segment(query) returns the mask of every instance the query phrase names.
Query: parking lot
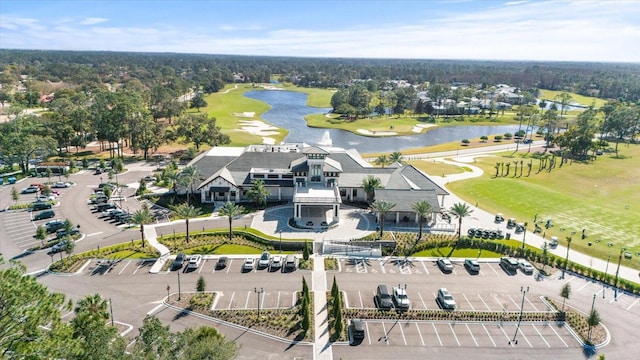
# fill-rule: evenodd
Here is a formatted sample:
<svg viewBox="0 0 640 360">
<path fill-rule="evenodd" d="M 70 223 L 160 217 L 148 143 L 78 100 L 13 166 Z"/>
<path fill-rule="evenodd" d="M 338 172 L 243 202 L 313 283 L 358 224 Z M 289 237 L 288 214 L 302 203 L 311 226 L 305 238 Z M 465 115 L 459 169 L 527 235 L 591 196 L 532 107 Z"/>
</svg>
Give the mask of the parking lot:
<svg viewBox="0 0 640 360">
<path fill-rule="evenodd" d="M 514 274 L 507 273 L 498 265 L 497 260 L 490 262 L 481 262 L 481 270 L 477 273 L 471 273 L 466 270 L 461 262 L 453 262 L 454 267 L 452 272 L 447 274 L 443 273 L 434 261 L 415 259 L 404 260 L 404 258 L 392 259 L 383 258 L 379 259 L 371 258 L 341 258 L 339 261 L 339 267 L 338 272 L 366 274 L 370 273 L 377 274 L 427 275 L 434 276 L 494 277 L 521 275 L 520 271 Z"/>
<path fill-rule="evenodd" d="M 514 346 L 532 348 L 577 348 L 581 346 L 565 327 L 552 323 L 521 323 L 516 338 L 517 344 L 509 342 L 514 338 L 516 323 L 483 323 L 416 322 L 387 320 L 383 321 L 365 321 L 366 336 L 360 345 L 381 346 L 448 347 L 485 348 L 508 348 Z"/>
<path fill-rule="evenodd" d="M 36 231 L 36 225 L 31 220 L 31 213 L 26 211 L 21 211 L 17 212 L 7 212 L 2 218 L 2 225 L 4 228 L 9 240 L 13 242 L 17 246 L 22 249 L 26 249 L 40 243 L 40 241 L 34 238 Z M 36 222 L 44 224 L 47 220 L 46 220 Z"/>
</svg>

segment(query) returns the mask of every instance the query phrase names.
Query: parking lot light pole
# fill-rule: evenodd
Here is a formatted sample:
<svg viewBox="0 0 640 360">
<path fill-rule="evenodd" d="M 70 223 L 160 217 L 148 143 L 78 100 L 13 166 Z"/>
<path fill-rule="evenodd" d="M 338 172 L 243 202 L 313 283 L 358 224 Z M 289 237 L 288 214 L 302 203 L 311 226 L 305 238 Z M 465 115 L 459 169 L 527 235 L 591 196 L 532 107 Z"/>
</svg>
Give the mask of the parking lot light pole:
<svg viewBox="0 0 640 360">
<path fill-rule="evenodd" d="M 258 312 L 258 320 L 260 317 L 260 312 L 261 294 L 265 293 L 264 292 L 263 288 L 261 287 L 259 291 L 256 286 L 255 288 L 254 286 L 254 292 L 258 294 L 258 302 L 257 306 Z"/>
<path fill-rule="evenodd" d="M 113 328 L 114 325 L 113 309 L 112 307 L 112 300 L 113 299 L 109 298 L 109 302 L 111 317 L 111 324 Z"/>
<path fill-rule="evenodd" d="M 623 254 L 623 252 L 627 249 L 624 247 L 622 247 L 619 254 L 619 258 L 616 271 L 614 283 L 614 297 L 615 301 L 617 301 L 618 287 L 618 281 L 619 271 Z"/>
<path fill-rule="evenodd" d="M 182 300 L 181 299 L 181 292 L 180 275 L 180 270 L 177 271 L 178 281 L 178 291 L 179 289 L 178 301 Z"/>
<path fill-rule="evenodd" d="M 607 262 L 605 270 L 605 275 L 603 283 L 603 300 L 605 297 L 606 279 L 607 277 L 608 268 L 611 256 L 608 256 Z"/>
<path fill-rule="evenodd" d="M 525 248 L 526 235 L 527 231 L 527 227 L 528 223 L 526 221 L 524 224 L 523 232 L 522 247 L 523 251 Z"/>
<path fill-rule="evenodd" d="M 519 330 L 519 327 L 521 323 L 523 315 L 523 310 L 526 294 L 529 290 L 529 289 L 528 285 L 525 289 L 525 287 L 521 287 L 522 299 L 521 308 L 518 321 L 513 339 L 509 341 L 509 345 L 513 344 L 517 346 L 517 339 L 516 341 L 517 334 Z"/>
<path fill-rule="evenodd" d="M 567 249 L 562 276 L 562 279 L 564 279 L 568 264 L 568 259 L 570 247 L 572 241 L 572 237 L 567 237 Z"/>
</svg>

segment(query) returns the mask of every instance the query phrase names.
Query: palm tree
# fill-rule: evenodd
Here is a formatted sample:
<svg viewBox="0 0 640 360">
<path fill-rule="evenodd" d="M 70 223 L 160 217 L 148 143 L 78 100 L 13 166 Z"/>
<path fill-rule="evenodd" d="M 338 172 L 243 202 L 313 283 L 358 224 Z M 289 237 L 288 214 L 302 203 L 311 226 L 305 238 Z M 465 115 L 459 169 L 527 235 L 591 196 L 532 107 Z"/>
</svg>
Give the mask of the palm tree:
<svg viewBox="0 0 640 360">
<path fill-rule="evenodd" d="M 418 238 L 416 242 L 420 240 L 422 236 L 424 218 L 428 215 L 433 212 L 433 207 L 425 200 L 414 202 L 411 206 L 416 213 L 419 218 L 418 222 L 419 224 L 419 233 Z"/>
<path fill-rule="evenodd" d="M 143 204 L 141 209 L 133 213 L 131 220 L 131 222 L 140 226 L 141 237 L 142 241 L 142 246 L 144 249 L 145 245 L 144 225 L 153 222 L 154 219 L 147 204 Z"/>
<path fill-rule="evenodd" d="M 265 184 L 263 180 L 259 179 L 254 179 L 252 182 L 252 187 L 247 192 L 247 196 L 255 201 L 257 207 L 261 206 L 265 206 L 267 201 L 268 196 L 270 193 Z"/>
<path fill-rule="evenodd" d="M 364 190 L 366 194 L 366 201 L 370 202 L 374 200 L 375 189 L 380 188 L 382 188 L 382 184 L 380 179 L 375 177 L 372 175 L 368 175 L 367 177 L 363 179 L 362 184 Z"/>
<path fill-rule="evenodd" d="M 386 167 L 384 166 L 390 162 L 388 157 L 384 154 L 379 156 L 378 157 L 375 161 L 375 164 L 379 165 L 383 168 Z"/>
<path fill-rule="evenodd" d="M 87 314 L 91 317 L 97 319 L 104 320 L 109 319 L 110 316 L 108 310 L 108 300 L 102 299 L 100 294 L 94 294 L 92 295 L 88 295 L 77 302 L 74 311 L 76 315 Z"/>
<path fill-rule="evenodd" d="M 560 295 L 563 299 L 562 308 L 561 312 L 564 312 L 565 301 L 570 297 L 571 293 L 571 287 L 569 283 L 567 283 L 561 288 L 561 292 Z"/>
<path fill-rule="evenodd" d="M 402 152 L 392 152 L 389 157 L 389 162 L 392 163 L 396 163 L 403 164 L 405 163 Z"/>
<path fill-rule="evenodd" d="M 172 208 L 177 218 L 181 219 L 185 219 L 186 229 L 186 243 L 189 243 L 189 219 L 198 217 L 201 213 L 200 209 L 193 206 L 186 202 Z"/>
<path fill-rule="evenodd" d="M 233 218 L 238 216 L 242 214 L 245 210 L 243 206 L 236 205 L 232 202 L 228 201 L 220 208 L 218 212 L 220 216 L 227 216 L 229 223 L 229 240 L 233 239 L 232 238 L 232 224 Z"/>
<path fill-rule="evenodd" d="M 179 184 L 180 178 L 180 173 L 176 170 L 178 169 L 168 168 L 164 173 L 163 177 L 165 181 L 171 183 L 171 188 L 174 194 L 177 192 L 177 185 Z"/>
<path fill-rule="evenodd" d="M 469 205 L 465 203 L 455 203 L 450 209 L 449 211 L 458 218 L 458 240 L 460 240 L 461 236 L 461 231 L 462 219 L 465 217 L 469 216 L 473 211 L 474 210 L 470 209 Z"/>
<path fill-rule="evenodd" d="M 390 211 L 397 204 L 384 200 L 377 200 L 370 205 L 370 210 L 376 212 L 379 218 L 380 237 L 382 237 L 384 224 L 386 213 Z"/>
<path fill-rule="evenodd" d="M 201 175 L 199 171 L 196 167 L 192 166 L 187 166 L 180 172 L 179 179 L 179 183 L 186 188 L 191 191 L 186 193 L 188 194 L 187 201 L 189 201 L 189 195 L 193 195 L 194 190 L 193 187 L 200 179 Z"/>
</svg>

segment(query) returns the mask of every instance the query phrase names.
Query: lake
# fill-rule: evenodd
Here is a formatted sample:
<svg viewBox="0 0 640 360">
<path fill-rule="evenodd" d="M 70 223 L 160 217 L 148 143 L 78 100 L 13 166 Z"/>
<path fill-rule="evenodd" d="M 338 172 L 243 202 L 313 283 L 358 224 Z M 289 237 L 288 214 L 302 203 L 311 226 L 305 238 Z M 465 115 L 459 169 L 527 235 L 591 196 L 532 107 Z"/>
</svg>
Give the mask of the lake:
<svg viewBox="0 0 640 360">
<path fill-rule="evenodd" d="M 475 138 L 485 135 L 503 134 L 508 132 L 515 133 L 520 125 L 472 126 L 467 125 L 438 128 L 432 129 L 425 133 L 408 136 L 383 137 L 377 138 L 357 135 L 348 131 L 337 129 L 308 128 L 304 116 L 309 114 L 330 112 L 332 108 L 314 108 L 306 105 L 307 95 L 299 92 L 276 90 L 247 91 L 244 95 L 250 98 L 262 101 L 270 105 L 271 109 L 260 116 L 272 125 L 286 129 L 290 132 L 284 141 L 289 142 L 304 142 L 311 145 L 316 145 L 328 136 L 331 140 L 333 146 L 348 149 L 355 149 L 362 153 L 402 151 L 408 149 L 439 144 L 461 140 L 465 138 Z"/>
</svg>

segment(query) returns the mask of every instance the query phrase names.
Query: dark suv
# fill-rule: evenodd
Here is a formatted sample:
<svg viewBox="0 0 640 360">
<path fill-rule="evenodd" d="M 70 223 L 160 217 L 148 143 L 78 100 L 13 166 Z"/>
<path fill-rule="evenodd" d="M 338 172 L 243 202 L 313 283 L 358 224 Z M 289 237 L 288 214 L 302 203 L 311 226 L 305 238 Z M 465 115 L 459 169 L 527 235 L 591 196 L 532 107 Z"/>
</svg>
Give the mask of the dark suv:
<svg viewBox="0 0 640 360">
<path fill-rule="evenodd" d="M 46 210 L 36 214 L 33 218 L 33 220 L 39 220 L 51 218 L 55 216 L 55 212 L 52 210 Z"/>
<path fill-rule="evenodd" d="M 38 201 L 39 202 L 33 202 L 31 207 L 32 211 L 38 211 L 42 210 L 51 209 L 52 207 L 51 203 Z"/>
<path fill-rule="evenodd" d="M 178 270 L 182 268 L 184 263 L 186 259 L 186 256 L 184 252 L 179 252 L 177 255 L 176 259 L 173 262 L 171 266 L 171 270 Z"/>
<path fill-rule="evenodd" d="M 63 229 L 64 227 L 64 221 L 60 220 L 52 220 L 54 221 L 50 221 L 45 224 L 45 228 L 47 232 L 47 233 L 51 233 L 55 232 L 60 229 Z"/>
</svg>

